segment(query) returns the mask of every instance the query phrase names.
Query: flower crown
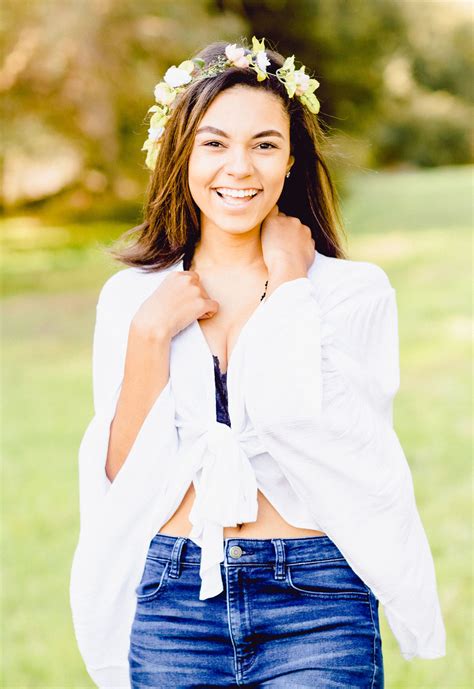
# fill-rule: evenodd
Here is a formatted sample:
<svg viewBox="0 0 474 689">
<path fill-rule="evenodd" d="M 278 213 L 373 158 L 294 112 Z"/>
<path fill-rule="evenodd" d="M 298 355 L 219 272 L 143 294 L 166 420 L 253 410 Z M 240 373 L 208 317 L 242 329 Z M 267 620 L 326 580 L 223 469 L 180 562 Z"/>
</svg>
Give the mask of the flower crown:
<svg viewBox="0 0 474 689">
<path fill-rule="evenodd" d="M 249 68 L 256 72 L 258 81 L 263 81 L 270 73 L 285 85 L 289 97 L 297 97 L 314 115 L 319 112 L 320 104 L 314 93 L 320 82 L 306 74 L 304 65 L 296 70 L 294 63 L 294 55 L 285 59 L 283 66 L 277 69 L 275 74 L 268 72 L 266 68 L 270 63 L 265 50 L 264 38 L 260 41 L 253 35 L 252 40 L 252 50 L 246 54 L 246 49 L 230 43 L 225 49 L 225 56 L 220 56 L 205 68 L 205 62 L 200 58 L 186 60 L 177 67 L 173 65 L 165 72 L 164 80 L 155 85 L 154 94 L 156 103 L 147 111 L 153 113 L 149 123 L 148 136 L 141 150 L 147 151 L 146 164 L 149 169 L 154 169 L 161 144 L 160 139 L 171 116 L 171 106 L 177 95 L 183 91 L 190 82 L 217 75 L 232 67 Z"/>
</svg>

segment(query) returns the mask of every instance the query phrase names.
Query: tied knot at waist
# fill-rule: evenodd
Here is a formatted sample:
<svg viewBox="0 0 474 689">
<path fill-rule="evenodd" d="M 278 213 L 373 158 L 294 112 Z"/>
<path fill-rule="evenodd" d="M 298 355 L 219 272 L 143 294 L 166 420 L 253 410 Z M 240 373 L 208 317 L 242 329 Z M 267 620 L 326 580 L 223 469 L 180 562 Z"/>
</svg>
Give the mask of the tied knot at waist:
<svg viewBox="0 0 474 689">
<path fill-rule="evenodd" d="M 233 431 L 231 427 L 216 421 L 207 430 L 200 440 L 202 445 L 197 462 L 196 469 L 201 471 L 197 478 L 196 498 L 190 516 L 190 521 L 194 524 L 202 524 L 206 519 L 225 526 L 235 526 L 246 521 L 255 521 L 257 510 L 257 485 L 255 475 L 245 448 L 244 436 Z M 256 449 L 253 441 L 256 437 L 248 435 L 247 439 Z"/>
<path fill-rule="evenodd" d="M 229 444 L 238 443 L 238 436 L 231 427 L 226 424 L 216 421 L 209 426 L 206 431 L 206 438 L 208 450 L 212 453 L 216 454 L 223 449 L 224 445 Z"/>
<path fill-rule="evenodd" d="M 224 560 L 223 529 L 227 526 L 234 527 L 241 523 L 256 521 L 258 512 L 257 481 L 248 456 L 264 451 L 255 434 L 236 433 L 231 427 L 216 421 L 207 428 L 193 446 L 193 463 L 196 468 L 195 480 L 196 486 L 196 496 L 188 518 L 193 526 L 189 538 L 201 547 L 200 573 L 202 581 L 200 596 L 201 600 L 218 594 L 224 589 L 219 564 Z"/>
</svg>

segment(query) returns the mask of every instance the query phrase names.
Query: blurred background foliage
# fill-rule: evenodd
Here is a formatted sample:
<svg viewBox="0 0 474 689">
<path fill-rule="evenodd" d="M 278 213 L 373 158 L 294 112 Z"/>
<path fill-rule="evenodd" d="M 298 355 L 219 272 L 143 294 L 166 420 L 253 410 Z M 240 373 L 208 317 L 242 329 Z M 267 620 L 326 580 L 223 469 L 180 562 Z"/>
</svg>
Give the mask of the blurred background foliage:
<svg viewBox="0 0 474 689">
<path fill-rule="evenodd" d="M 355 167 L 435 166 L 472 163 L 474 146 L 471 126 L 474 86 L 472 77 L 474 60 L 471 4 L 455 0 L 435 2 L 392 0 L 136 0 L 30 0 L 23 2 L 4 0 L 2 22 L 3 64 L 0 71 L 3 118 L 3 155 L 1 203 L 8 214 L 30 204 L 62 217 L 111 216 L 137 220 L 148 173 L 141 147 L 147 135 L 146 113 L 153 100 L 153 89 L 168 67 L 188 57 L 210 41 L 220 39 L 236 42 L 241 35 L 265 36 L 284 55 L 294 54 L 320 82 L 321 118 L 331 129 L 331 161 L 335 176 L 341 180 Z"/>
<path fill-rule="evenodd" d="M 350 259 L 376 262 L 386 271 L 396 291 L 399 314 L 401 386 L 394 405 L 394 423 L 413 476 L 417 502 L 434 557 L 442 609 L 447 629 L 447 657 L 433 661 L 404 662 L 382 611 L 381 621 L 387 689 L 465 689 L 472 687 L 472 476 L 468 460 L 472 453 L 472 303 L 466 279 L 472 275 L 473 177 L 473 2 L 466 0 L 6 0 L 2 2 L 0 80 L 2 119 L 1 166 L 2 381 L 1 409 L 2 475 L 2 620 L 0 685 L 6 689 L 92 687 L 76 645 L 69 607 L 69 574 L 79 527 L 77 457 L 80 441 L 92 416 L 92 338 L 98 292 L 107 277 L 121 268 L 99 249 L 139 222 L 149 175 L 141 148 L 147 134 L 146 111 L 153 101 L 153 89 L 168 67 L 185 59 L 212 40 L 238 41 L 241 35 L 263 37 L 285 55 L 294 54 L 320 82 L 321 118 L 330 130 L 329 161 L 341 197 Z"/>
</svg>

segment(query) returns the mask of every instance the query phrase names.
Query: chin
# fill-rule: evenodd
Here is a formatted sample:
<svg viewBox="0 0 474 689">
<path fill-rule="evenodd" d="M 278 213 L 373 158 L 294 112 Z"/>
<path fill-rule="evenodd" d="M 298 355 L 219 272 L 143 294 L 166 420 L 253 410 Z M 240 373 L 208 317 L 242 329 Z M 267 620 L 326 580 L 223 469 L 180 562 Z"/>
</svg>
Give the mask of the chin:
<svg viewBox="0 0 474 689">
<path fill-rule="evenodd" d="M 231 233 L 243 233 L 250 230 L 263 221 L 258 218 L 229 218 L 211 217 L 210 220 L 214 225 L 224 231 Z"/>
</svg>

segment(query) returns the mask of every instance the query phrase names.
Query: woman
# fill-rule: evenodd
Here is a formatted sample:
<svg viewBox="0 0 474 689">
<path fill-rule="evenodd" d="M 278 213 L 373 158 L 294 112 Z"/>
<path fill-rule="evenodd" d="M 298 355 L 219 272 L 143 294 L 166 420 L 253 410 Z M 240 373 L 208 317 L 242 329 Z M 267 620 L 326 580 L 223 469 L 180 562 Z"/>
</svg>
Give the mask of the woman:
<svg viewBox="0 0 474 689">
<path fill-rule="evenodd" d="M 94 348 L 94 398 L 97 414 L 81 445 L 81 533 L 71 587 L 76 634 L 91 675 L 100 686 L 162 687 L 233 686 L 298 687 L 384 687 L 384 673 L 378 611 L 380 597 L 405 658 L 444 656 L 444 635 L 429 547 L 416 510 L 409 469 L 391 428 L 391 403 L 399 381 L 393 289 L 381 268 L 347 260 L 340 245 L 337 200 L 321 151 L 325 140 L 315 116 L 320 107 L 313 93 L 318 83 L 254 37 L 251 50 L 216 42 L 178 68 L 172 67 L 154 92 L 157 100 L 145 148 L 152 175 L 144 223 L 133 246 L 112 253 L 130 268 L 110 278 L 99 299 Z M 423 577 L 423 599 L 416 585 L 406 592 L 397 567 L 406 568 L 402 549 L 415 554 L 414 573 Z M 111 568 L 114 557 L 116 580 L 100 591 L 90 572 L 90 561 Z M 116 609 L 117 637 L 113 638 L 112 625 L 92 642 L 85 632 Z M 125 567 L 135 576 L 133 610 L 124 613 Z M 129 685 L 123 671 L 124 630 L 129 633 Z M 136 548 L 133 574 L 129 544 L 138 539 L 147 550 Z M 392 537 L 389 555 L 370 552 Z M 201 418 L 200 395 L 207 432 L 191 427 Z M 416 594 L 416 622 L 410 619 Z"/>
</svg>

